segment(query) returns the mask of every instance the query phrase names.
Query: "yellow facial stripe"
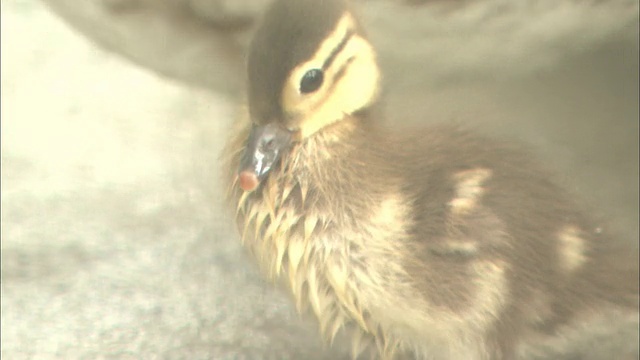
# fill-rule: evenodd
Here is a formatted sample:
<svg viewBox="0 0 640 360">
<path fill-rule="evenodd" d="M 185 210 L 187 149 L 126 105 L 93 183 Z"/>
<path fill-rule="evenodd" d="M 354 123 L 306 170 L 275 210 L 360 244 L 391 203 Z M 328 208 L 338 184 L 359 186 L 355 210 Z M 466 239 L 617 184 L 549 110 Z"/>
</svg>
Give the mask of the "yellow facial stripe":
<svg viewBox="0 0 640 360">
<path fill-rule="evenodd" d="M 355 23 L 350 13 L 345 13 L 334 30 L 321 44 L 311 59 L 299 65 L 293 70 L 284 87 L 282 97 L 282 106 L 285 111 L 292 119 L 289 125 L 292 129 L 298 129 L 301 138 L 305 138 L 322 128 L 372 103 L 377 97 L 380 74 L 376 63 L 374 50 L 364 38 L 355 34 Z M 335 56 L 331 64 L 324 71 L 324 82 L 318 90 L 312 93 L 302 94 L 299 90 L 300 81 L 306 72 L 312 69 L 322 69 L 323 65 L 331 56 Z"/>
<path fill-rule="evenodd" d="M 340 20 L 331 34 L 323 41 L 314 55 L 307 61 L 294 68 L 284 87 L 282 97 L 282 106 L 286 113 L 299 113 L 309 109 L 313 103 L 317 102 L 327 90 L 325 83 L 317 92 L 310 94 L 300 94 L 299 87 L 300 81 L 305 73 L 312 69 L 321 69 L 325 61 L 330 57 L 332 53 L 340 44 L 345 37 L 354 27 L 355 22 L 350 14 L 345 13 Z M 330 79 L 334 74 L 328 68 L 325 72 L 325 82 Z M 338 59 L 335 59 L 331 67 L 332 69 L 336 67 Z"/>
<path fill-rule="evenodd" d="M 340 57 L 344 57 L 344 63 L 337 59 L 335 63 L 346 64 L 344 75 L 334 84 L 328 85 L 329 93 L 311 110 L 304 114 L 299 123 L 300 138 L 306 138 L 324 127 L 333 123 L 373 103 L 377 97 L 380 74 L 375 59 L 375 54 L 370 44 L 357 35 L 350 41 L 348 46 Z"/>
</svg>

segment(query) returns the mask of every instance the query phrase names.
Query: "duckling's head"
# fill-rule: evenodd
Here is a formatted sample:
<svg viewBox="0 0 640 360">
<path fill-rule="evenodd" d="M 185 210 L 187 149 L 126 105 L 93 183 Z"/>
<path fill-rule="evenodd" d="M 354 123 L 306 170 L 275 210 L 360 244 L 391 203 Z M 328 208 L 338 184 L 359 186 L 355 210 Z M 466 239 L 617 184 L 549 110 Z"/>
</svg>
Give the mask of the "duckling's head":
<svg viewBox="0 0 640 360">
<path fill-rule="evenodd" d="M 373 48 L 366 39 L 344 0 L 275 0 L 257 31 L 249 51 L 248 64 L 248 105 L 253 127 L 247 143 L 239 171 L 240 186 L 247 191 L 255 189 L 294 141 L 303 141 L 324 128 L 372 105 L 377 99 L 380 75 Z"/>
</svg>

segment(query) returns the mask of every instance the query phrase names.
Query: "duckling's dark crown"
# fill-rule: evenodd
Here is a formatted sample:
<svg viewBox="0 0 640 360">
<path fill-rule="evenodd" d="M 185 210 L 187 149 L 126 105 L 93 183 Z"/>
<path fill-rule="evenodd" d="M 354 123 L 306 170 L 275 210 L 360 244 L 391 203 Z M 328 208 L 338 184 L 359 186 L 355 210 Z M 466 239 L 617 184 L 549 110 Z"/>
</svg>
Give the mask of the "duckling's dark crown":
<svg viewBox="0 0 640 360">
<path fill-rule="evenodd" d="M 347 9 L 345 0 L 276 0 L 266 13 L 262 23 L 256 32 L 249 51 L 248 62 L 248 90 L 250 114 L 255 121 L 264 122 L 282 118 L 283 114 L 280 98 L 284 84 L 290 72 L 295 66 L 311 57 L 321 43 L 333 30 Z"/>
</svg>

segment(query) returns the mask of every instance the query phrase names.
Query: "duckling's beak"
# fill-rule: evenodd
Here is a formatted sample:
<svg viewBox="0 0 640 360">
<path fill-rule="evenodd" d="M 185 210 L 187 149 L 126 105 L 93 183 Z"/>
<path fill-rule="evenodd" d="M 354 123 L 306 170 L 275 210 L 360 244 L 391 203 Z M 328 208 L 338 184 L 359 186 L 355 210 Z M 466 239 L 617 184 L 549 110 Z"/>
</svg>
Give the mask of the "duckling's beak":
<svg viewBox="0 0 640 360">
<path fill-rule="evenodd" d="M 266 125 L 254 125 L 250 133 L 238 171 L 238 178 L 240 186 L 244 191 L 252 191 L 256 189 L 260 183 L 277 163 L 282 153 L 288 149 L 291 143 L 292 136 L 291 132 L 276 124 L 271 123 Z"/>
</svg>

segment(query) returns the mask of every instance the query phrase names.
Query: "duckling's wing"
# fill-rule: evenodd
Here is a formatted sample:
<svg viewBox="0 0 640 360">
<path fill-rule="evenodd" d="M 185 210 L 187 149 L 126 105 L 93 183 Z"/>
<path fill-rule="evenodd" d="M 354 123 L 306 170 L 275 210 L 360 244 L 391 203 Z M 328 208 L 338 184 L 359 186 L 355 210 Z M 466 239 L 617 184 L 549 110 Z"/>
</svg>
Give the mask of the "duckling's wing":
<svg viewBox="0 0 640 360">
<path fill-rule="evenodd" d="M 501 352 L 515 351 L 515 340 L 529 332 L 546 335 L 587 323 L 597 314 L 618 309 L 637 318 L 638 296 L 638 266 L 637 251 L 616 242 L 613 236 L 584 215 L 578 204 L 553 182 L 554 177 L 525 152 L 509 144 L 479 137 L 455 129 L 435 131 L 431 138 L 408 142 L 418 144 L 404 152 L 415 152 L 414 157 L 423 156 L 423 166 L 414 168 L 405 191 L 412 194 L 412 243 L 414 257 L 407 261 L 407 270 L 421 293 L 431 306 L 459 319 L 497 341 Z M 617 328 L 608 330 L 613 337 Z"/>
</svg>

